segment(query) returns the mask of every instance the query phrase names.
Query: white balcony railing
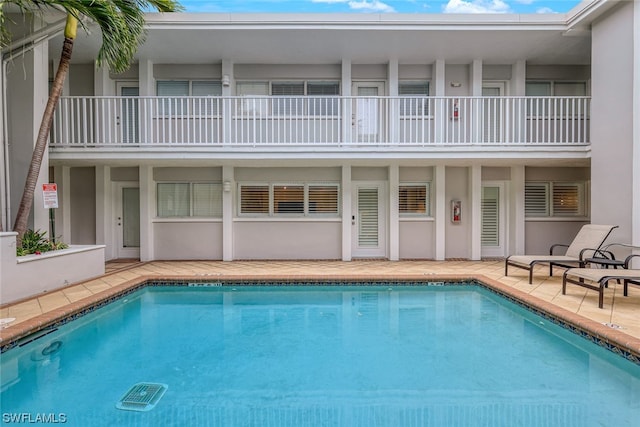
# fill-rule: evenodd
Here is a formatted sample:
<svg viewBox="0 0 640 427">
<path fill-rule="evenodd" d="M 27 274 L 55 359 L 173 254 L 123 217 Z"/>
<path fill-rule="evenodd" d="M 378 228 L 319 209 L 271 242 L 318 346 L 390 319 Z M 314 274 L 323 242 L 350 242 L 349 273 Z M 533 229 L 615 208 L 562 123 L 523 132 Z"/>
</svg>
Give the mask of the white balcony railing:
<svg viewBox="0 0 640 427">
<path fill-rule="evenodd" d="M 590 98 L 585 97 L 308 97 L 62 97 L 56 110 L 50 143 L 53 149 L 72 147 L 115 147 L 202 146 L 221 147 L 274 145 L 279 146 L 349 146 L 365 145 L 388 146 L 486 145 L 583 145 L 589 143 Z"/>
</svg>

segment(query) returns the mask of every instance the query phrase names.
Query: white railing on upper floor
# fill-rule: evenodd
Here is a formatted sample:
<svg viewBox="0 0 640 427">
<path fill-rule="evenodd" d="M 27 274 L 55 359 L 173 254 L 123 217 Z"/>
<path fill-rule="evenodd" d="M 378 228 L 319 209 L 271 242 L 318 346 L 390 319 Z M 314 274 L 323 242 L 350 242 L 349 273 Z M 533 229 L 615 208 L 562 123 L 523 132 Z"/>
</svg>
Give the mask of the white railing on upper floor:
<svg viewBox="0 0 640 427">
<path fill-rule="evenodd" d="M 213 147 L 294 146 L 344 146 L 373 145 L 377 146 L 500 145 L 583 145 L 589 143 L 590 98 L 586 97 L 305 97 L 62 97 L 56 111 L 50 142 L 52 148 L 134 147 L 209 146 Z"/>
</svg>

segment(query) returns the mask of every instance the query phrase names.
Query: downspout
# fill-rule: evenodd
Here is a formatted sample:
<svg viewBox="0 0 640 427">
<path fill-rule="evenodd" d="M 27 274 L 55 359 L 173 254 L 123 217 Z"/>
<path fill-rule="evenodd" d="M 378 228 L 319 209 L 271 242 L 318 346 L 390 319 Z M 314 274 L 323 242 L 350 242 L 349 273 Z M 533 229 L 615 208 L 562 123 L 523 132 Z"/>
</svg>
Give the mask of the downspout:
<svg viewBox="0 0 640 427">
<path fill-rule="evenodd" d="M 2 62 L 0 70 L 0 83 L 2 115 L 0 124 L 2 129 L 0 133 L 2 149 L 0 152 L 0 157 L 2 157 L 3 172 L 0 176 L 0 198 L 3 202 L 3 208 L 0 213 L 0 225 L 2 225 L 2 230 L 7 231 L 10 229 L 11 207 L 10 208 L 11 198 L 9 164 L 9 151 L 8 144 L 9 136 L 8 125 L 6 76 L 9 62 L 17 57 L 30 51 L 36 46 L 57 36 L 61 30 L 63 30 L 66 22 L 66 18 L 55 23 L 43 28 L 20 40 L 12 43 L 3 50 L 2 57 Z"/>
</svg>

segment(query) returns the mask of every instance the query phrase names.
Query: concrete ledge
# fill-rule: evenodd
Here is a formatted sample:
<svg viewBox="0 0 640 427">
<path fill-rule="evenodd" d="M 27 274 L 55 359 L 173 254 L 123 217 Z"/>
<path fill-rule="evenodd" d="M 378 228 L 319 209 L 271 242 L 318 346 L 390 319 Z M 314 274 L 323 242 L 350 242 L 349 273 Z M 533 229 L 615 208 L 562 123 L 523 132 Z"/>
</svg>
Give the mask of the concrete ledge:
<svg viewBox="0 0 640 427">
<path fill-rule="evenodd" d="M 16 232 L 1 232 L 0 237 L 0 304 L 5 304 L 32 297 L 66 286 L 72 283 L 83 281 L 103 275 L 105 271 L 105 245 L 86 245 L 72 246 L 68 249 L 46 252 L 39 255 L 16 256 Z"/>
</svg>

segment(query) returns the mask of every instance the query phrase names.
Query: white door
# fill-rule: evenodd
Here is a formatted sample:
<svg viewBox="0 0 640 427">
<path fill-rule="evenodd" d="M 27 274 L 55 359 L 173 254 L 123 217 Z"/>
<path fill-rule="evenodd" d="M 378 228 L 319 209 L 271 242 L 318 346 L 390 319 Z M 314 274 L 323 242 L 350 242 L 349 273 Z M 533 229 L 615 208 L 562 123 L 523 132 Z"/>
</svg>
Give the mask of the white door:
<svg viewBox="0 0 640 427">
<path fill-rule="evenodd" d="M 127 144 L 135 144 L 139 143 L 139 111 L 138 100 L 133 98 L 139 96 L 139 88 L 137 82 L 118 82 L 117 87 L 118 93 L 122 98 L 119 99 L 117 122 L 119 129 L 120 142 Z"/>
<path fill-rule="evenodd" d="M 383 133 L 383 122 L 381 114 L 383 110 L 382 99 L 379 97 L 385 95 L 383 82 L 357 82 L 353 84 L 352 92 L 358 98 L 354 98 L 352 119 L 354 140 L 358 142 L 373 143 L 379 142 Z"/>
<path fill-rule="evenodd" d="M 501 257 L 505 256 L 505 246 L 504 242 L 505 238 L 506 223 L 505 206 L 505 187 L 503 182 L 485 182 L 482 186 L 481 211 L 481 240 L 482 244 L 481 253 L 482 257 Z"/>
<path fill-rule="evenodd" d="M 482 121 L 483 129 L 481 142 L 498 143 L 503 142 L 505 139 L 503 124 L 503 113 L 504 115 L 503 99 L 499 98 L 503 96 L 504 92 L 504 84 L 497 82 L 495 83 L 483 83 L 482 92 L 482 96 L 487 98 L 483 99 L 482 112 Z"/>
<path fill-rule="evenodd" d="M 131 183 L 119 182 L 113 184 L 114 188 L 114 238 L 117 258 L 139 258 L 140 254 L 140 201 L 138 183 Z"/>
<path fill-rule="evenodd" d="M 386 197 L 385 192 L 385 184 L 380 182 L 371 182 L 367 183 L 359 183 L 354 185 L 355 190 L 354 193 L 355 199 L 352 203 L 352 255 L 355 257 L 386 257 L 386 211 L 384 202 Z"/>
</svg>

